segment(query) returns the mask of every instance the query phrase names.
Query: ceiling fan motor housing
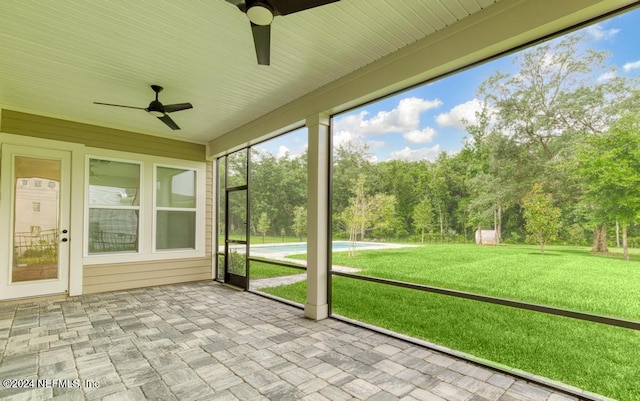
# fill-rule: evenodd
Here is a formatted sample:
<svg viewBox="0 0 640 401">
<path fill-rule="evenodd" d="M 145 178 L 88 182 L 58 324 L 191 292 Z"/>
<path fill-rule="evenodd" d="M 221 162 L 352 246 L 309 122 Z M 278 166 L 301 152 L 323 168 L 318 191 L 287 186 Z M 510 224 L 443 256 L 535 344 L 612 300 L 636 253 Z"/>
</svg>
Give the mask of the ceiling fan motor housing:
<svg viewBox="0 0 640 401">
<path fill-rule="evenodd" d="M 147 109 L 148 112 L 153 115 L 159 117 L 157 116 L 162 116 L 166 113 L 164 113 L 164 108 L 162 104 L 162 103 L 157 100 L 152 100 Z"/>
<path fill-rule="evenodd" d="M 264 1 L 255 0 L 257 1 L 247 1 L 247 7 L 246 14 L 250 21 L 254 24 L 262 26 L 270 25 L 273 20 L 274 16 L 274 11 L 270 4 Z"/>
</svg>

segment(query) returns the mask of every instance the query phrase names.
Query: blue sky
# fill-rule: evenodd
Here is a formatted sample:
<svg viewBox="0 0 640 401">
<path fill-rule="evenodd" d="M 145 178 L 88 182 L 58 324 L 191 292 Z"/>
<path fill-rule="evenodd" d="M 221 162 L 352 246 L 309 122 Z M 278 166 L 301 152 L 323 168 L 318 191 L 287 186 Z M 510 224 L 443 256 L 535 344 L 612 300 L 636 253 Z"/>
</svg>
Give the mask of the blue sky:
<svg viewBox="0 0 640 401">
<path fill-rule="evenodd" d="M 372 161 L 384 161 L 392 159 L 415 160 L 434 160 L 441 151 L 456 153 L 461 149 L 466 134 L 460 118 L 472 119 L 480 104 L 475 95 L 476 87 L 498 69 L 506 73 L 515 73 L 514 54 L 484 64 L 460 73 L 426 84 L 336 116 L 333 121 L 334 144 L 338 145 L 348 141 L 364 143 L 368 146 Z M 602 71 L 593 79 L 605 80 L 617 76 L 640 77 L 640 47 L 637 42 L 640 23 L 640 8 L 621 15 L 584 28 L 580 31 L 586 39 L 585 45 L 596 50 L 607 50 L 610 54 L 607 64 L 615 67 L 615 71 Z M 295 157 L 306 149 L 306 130 L 303 128 L 255 147 L 282 157 L 286 152 Z"/>
</svg>

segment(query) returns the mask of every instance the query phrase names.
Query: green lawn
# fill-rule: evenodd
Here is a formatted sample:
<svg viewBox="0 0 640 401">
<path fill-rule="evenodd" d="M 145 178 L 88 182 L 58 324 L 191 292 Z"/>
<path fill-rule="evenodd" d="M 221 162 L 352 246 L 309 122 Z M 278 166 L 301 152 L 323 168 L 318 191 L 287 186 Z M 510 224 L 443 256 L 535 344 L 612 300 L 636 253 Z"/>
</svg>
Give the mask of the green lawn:
<svg viewBox="0 0 640 401">
<path fill-rule="evenodd" d="M 351 258 L 345 253 L 333 253 L 333 264 L 362 268 L 361 274 L 403 281 L 430 285 L 595 313 L 636 320 L 640 320 L 640 260 L 627 261 L 617 258 L 592 255 L 587 248 L 571 247 L 551 247 L 542 255 L 536 247 L 521 245 L 513 245 L 494 247 L 467 245 L 433 245 L 421 247 L 392 249 L 381 251 L 363 251 Z"/>
<path fill-rule="evenodd" d="M 538 374 L 621 400 L 640 400 L 640 388 L 637 384 L 640 376 L 640 366 L 636 360 L 640 350 L 640 332 L 636 331 L 505 307 L 339 277 L 333 277 L 333 312 L 450 347 L 484 358 Z M 377 251 L 361 251 L 355 259 L 343 253 L 334 253 L 332 263 L 362 268 L 362 274 L 451 288 L 640 320 L 640 262 L 593 255 L 586 248 L 566 247 L 551 247 L 545 255 L 540 255 L 535 247 L 523 246 L 479 247 L 471 245 L 432 245 L 423 247 Z M 301 303 L 305 302 L 306 283 L 264 290 L 269 293 Z"/>
<path fill-rule="evenodd" d="M 250 279 L 253 280 L 276 277 L 292 275 L 305 273 L 305 271 L 297 269 L 285 267 L 278 266 L 260 262 L 250 261 Z"/>
</svg>

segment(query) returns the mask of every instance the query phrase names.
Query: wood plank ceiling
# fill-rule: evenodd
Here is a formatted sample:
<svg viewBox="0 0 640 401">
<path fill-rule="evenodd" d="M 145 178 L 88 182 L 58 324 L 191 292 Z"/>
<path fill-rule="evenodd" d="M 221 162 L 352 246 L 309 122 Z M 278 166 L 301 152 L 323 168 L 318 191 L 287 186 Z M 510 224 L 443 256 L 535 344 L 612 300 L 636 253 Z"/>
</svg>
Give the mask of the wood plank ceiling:
<svg viewBox="0 0 640 401">
<path fill-rule="evenodd" d="M 276 108 L 489 6 L 499 0 L 344 0 L 321 7 L 282 17 L 276 17 L 272 25 L 271 66 L 257 65 L 249 23 L 245 15 L 225 0 L 114 0 L 106 1 L 72 0 L 3 0 L 0 4 L 0 107 L 8 108 L 115 128 L 203 143 L 242 125 Z M 151 83 L 165 87 L 159 98 L 164 104 L 192 102 L 194 109 L 171 114 L 182 131 L 172 131 L 145 111 L 94 105 L 94 101 L 146 107 L 153 98 Z"/>
</svg>

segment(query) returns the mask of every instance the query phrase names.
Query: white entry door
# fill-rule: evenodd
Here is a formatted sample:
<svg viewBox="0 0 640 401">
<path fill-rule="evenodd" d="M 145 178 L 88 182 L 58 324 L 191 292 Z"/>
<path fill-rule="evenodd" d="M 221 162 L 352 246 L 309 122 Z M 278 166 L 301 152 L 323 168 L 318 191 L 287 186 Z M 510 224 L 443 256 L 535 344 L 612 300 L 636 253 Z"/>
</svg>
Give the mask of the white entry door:
<svg viewBox="0 0 640 401">
<path fill-rule="evenodd" d="M 67 151 L 3 144 L 2 149 L 0 184 L 0 299 L 10 299 L 66 293 L 69 287 L 69 222 L 71 153 Z"/>
</svg>

